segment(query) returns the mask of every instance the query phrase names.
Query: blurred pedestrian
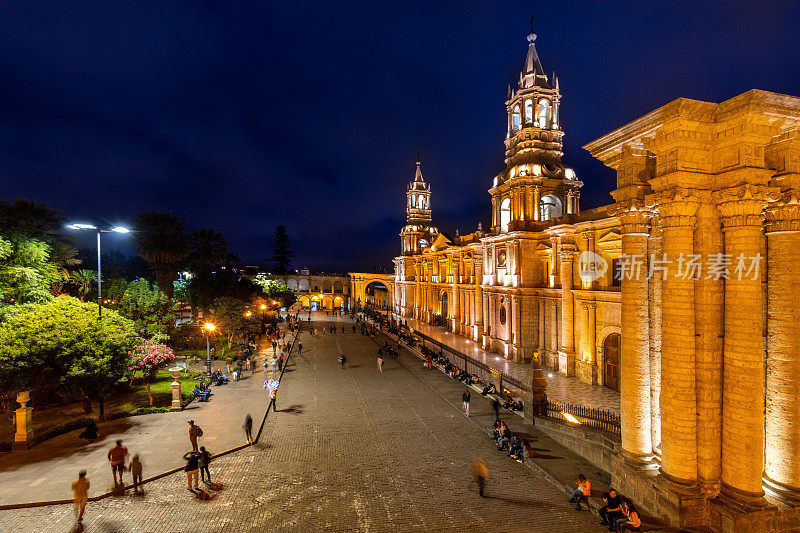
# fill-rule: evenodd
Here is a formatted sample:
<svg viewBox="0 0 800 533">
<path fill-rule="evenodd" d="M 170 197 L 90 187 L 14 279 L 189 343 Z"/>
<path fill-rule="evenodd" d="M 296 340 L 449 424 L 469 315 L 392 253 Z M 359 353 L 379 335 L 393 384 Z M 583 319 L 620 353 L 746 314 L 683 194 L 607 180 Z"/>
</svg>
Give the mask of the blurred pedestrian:
<svg viewBox="0 0 800 533">
<path fill-rule="evenodd" d="M 138 454 L 135 454 L 132 459 L 128 467 L 131 473 L 133 480 L 134 491 L 137 493 L 139 492 L 139 487 L 142 483 L 142 464 L 139 458 Z"/>
<path fill-rule="evenodd" d="M 341 369 L 346 369 L 347 367 L 347 361 L 346 357 L 342 354 L 340 354 L 339 358 L 340 366 L 341 364 Z"/>
<path fill-rule="evenodd" d="M 124 486 L 123 479 L 123 474 L 125 467 L 125 459 L 128 454 L 128 451 L 126 447 L 122 445 L 122 440 L 117 440 L 116 445 L 109 450 L 107 457 L 111 464 L 115 486 L 117 483 L 117 473 L 119 473 L 119 484 Z"/>
<path fill-rule="evenodd" d="M 277 388 L 270 390 L 269 395 L 270 399 L 272 403 L 273 411 L 274 413 L 277 409 L 276 410 L 277 392 Z"/>
<path fill-rule="evenodd" d="M 383 360 L 379 355 L 377 358 L 377 366 L 380 372 L 382 373 L 382 370 Z"/>
<path fill-rule="evenodd" d="M 471 395 L 469 389 L 466 389 L 462 395 L 462 401 L 463 407 L 465 411 L 466 417 L 469 417 L 469 413 L 470 401 Z"/>
<path fill-rule="evenodd" d="M 210 472 L 208 468 L 212 458 L 211 454 L 208 452 L 204 446 L 201 446 L 199 452 L 198 463 L 201 479 L 204 482 L 211 482 Z"/>
<path fill-rule="evenodd" d="M 489 477 L 489 472 L 488 468 L 484 462 L 480 458 L 473 463 L 473 477 L 478 484 L 479 488 L 479 493 L 481 497 L 485 498 L 484 490 L 487 481 Z"/>
<path fill-rule="evenodd" d="M 196 491 L 198 488 L 198 474 L 200 454 L 198 451 L 191 451 L 184 454 L 183 459 L 187 461 L 184 470 L 187 476 L 187 488 L 191 491 Z"/>
<path fill-rule="evenodd" d="M 249 444 L 252 444 L 252 431 L 253 421 L 251 415 L 247 414 L 245 419 L 244 426 L 243 426 L 246 437 Z"/>
<path fill-rule="evenodd" d="M 302 355 L 302 349 L 303 347 L 302 342 L 299 342 L 298 345 L 298 355 Z"/>
<path fill-rule="evenodd" d="M 79 478 L 70 485 L 74 496 L 73 498 L 74 512 L 79 523 L 81 523 L 88 500 L 88 491 L 90 487 L 90 482 L 86 476 L 87 472 L 83 470 L 79 472 Z"/>
</svg>

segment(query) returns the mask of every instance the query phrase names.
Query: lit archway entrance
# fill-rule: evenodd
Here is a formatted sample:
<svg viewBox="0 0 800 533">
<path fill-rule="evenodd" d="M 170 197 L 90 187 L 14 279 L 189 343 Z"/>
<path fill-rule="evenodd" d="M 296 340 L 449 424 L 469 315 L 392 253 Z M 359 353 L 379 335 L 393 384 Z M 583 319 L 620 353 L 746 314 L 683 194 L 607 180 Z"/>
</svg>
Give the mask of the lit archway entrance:
<svg viewBox="0 0 800 533">
<path fill-rule="evenodd" d="M 620 391 L 620 367 L 619 363 L 620 353 L 620 334 L 616 333 L 612 333 L 607 336 L 603 343 L 604 373 L 604 378 L 603 382 L 604 386 L 616 391 Z"/>
<path fill-rule="evenodd" d="M 388 298 L 388 288 L 384 283 L 377 281 L 372 281 L 365 288 L 364 300 L 365 304 L 371 305 L 379 309 L 386 309 Z"/>
<path fill-rule="evenodd" d="M 447 320 L 449 315 L 448 298 L 448 294 L 446 291 L 442 293 L 440 301 L 440 314 L 443 320 Z"/>
</svg>

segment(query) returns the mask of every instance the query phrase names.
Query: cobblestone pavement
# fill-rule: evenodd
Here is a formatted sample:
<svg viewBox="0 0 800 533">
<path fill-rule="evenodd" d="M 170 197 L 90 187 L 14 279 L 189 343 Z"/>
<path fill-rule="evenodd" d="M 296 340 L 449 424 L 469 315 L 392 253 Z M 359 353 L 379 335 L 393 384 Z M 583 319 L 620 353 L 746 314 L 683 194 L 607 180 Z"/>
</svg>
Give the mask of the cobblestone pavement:
<svg viewBox="0 0 800 533">
<path fill-rule="evenodd" d="M 548 384 L 547 395 L 550 400 L 590 406 L 595 408 L 609 410 L 620 414 L 620 396 L 618 392 L 601 386 L 584 383 L 575 378 L 564 376 L 551 369 L 544 367 L 544 373 Z M 512 377 L 524 382 L 527 378 L 527 365 L 520 364 L 491 352 L 482 349 L 479 344 L 464 337 L 447 331 L 440 327 L 433 326 L 412 318 L 404 319 L 409 327 L 426 335 Z"/>
<path fill-rule="evenodd" d="M 89 503 L 85 519 L 85 532 L 129 532 L 316 531 L 593 531 L 602 531 L 595 516 L 575 510 L 565 500 L 564 494 L 535 472 L 505 457 L 478 427 L 400 363 L 387 358 L 382 374 L 377 370 L 375 341 L 347 330 L 347 334 L 311 336 L 301 333 L 304 350 L 286 372 L 278 397 L 278 412 L 270 414 L 260 445 L 220 458 L 210 465 L 214 480 L 225 485 L 211 501 L 198 501 L 186 488 L 184 476 L 176 473 L 147 485 L 145 496 L 127 495 Z M 70 506 L 0 511 L 0 531 L 60 532 L 73 530 Z M 469 474 L 472 461 L 480 457 L 486 461 L 491 475 L 486 499 L 480 498 Z M 336 358 L 341 350 L 350 362 L 348 370 L 340 369 Z M 488 417 L 490 407 L 474 400 L 475 408 Z"/>
</svg>

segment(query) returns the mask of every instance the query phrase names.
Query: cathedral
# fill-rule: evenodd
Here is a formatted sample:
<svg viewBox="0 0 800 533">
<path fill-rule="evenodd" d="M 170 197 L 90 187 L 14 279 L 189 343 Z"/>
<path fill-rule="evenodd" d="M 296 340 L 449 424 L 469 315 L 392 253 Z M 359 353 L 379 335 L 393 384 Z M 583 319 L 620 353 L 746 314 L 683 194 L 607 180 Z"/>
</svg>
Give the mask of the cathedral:
<svg viewBox="0 0 800 533">
<path fill-rule="evenodd" d="M 678 98 L 583 147 L 618 174 L 610 205 L 580 210 L 581 177 L 562 161 L 561 91 L 557 76 L 545 74 L 531 32 L 519 80 L 508 90 L 504 169 L 488 184 L 492 202 L 491 227 L 463 235 L 447 235 L 432 225 L 431 185 L 424 179 L 420 162 L 407 192 L 407 223 L 401 232 L 401 254 L 396 258 L 392 308 L 395 315 L 441 326 L 513 361 L 550 369 L 583 382 L 620 391 L 621 441 L 609 461 L 613 485 L 650 513 L 674 525 L 726 531 L 792 531 L 800 517 L 800 256 L 800 98 L 755 89 L 720 103 Z"/>
</svg>

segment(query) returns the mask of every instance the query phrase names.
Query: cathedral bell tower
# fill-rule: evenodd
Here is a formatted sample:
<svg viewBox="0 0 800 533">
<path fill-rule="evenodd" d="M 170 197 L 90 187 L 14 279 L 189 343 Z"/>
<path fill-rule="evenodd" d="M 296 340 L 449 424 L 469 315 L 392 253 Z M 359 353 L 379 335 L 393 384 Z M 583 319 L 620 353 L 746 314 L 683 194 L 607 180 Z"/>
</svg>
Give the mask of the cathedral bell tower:
<svg viewBox="0 0 800 533">
<path fill-rule="evenodd" d="M 571 168 L 566 168 L 561 160 L 563 131 L 560 124 L 559 113 L 561 98 L 558 80 L 554 72 L 551 79 L 545 74 L 535 47 L 536 34 L 531 33 L 527 36 L 528 48 L 526 59 L 515 90 L 509 85 L 506 104 L 508 120 L 505 159 L 506 169 L 496 176 L 490 192 L 493 206 L 492 230 L 495 234 L 524 229 L 536 223 L 579 212 L 579 190 L 582 185 Z"/>
<path fill-rule="evenodd" d="M 430 187 L 424 180 L 421 170 L 421 163 L 417 160 L 414 181 L 410 183 L 407 189 L 407 224 L 400 233 L 403 255 L 413 255 L 421 252 L 425 247 L 429 247 L 438 233 L 437 229 L 431 226 Z"/>
</svg>

